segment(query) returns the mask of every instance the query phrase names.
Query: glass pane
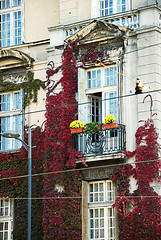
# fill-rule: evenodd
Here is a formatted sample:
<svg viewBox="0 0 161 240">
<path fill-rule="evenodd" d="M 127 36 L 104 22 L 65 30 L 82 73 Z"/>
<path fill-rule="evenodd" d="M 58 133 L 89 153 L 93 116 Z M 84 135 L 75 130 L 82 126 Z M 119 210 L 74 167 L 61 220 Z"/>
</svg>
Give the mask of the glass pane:
<svg viewBox="0 0 161 240">
<path fill-rule="evenodd" d="M 109 224 L 108 222 L 109 226 L 113 226 L 113 219 L 111 218 L 109 218 Z"/>
<path fill-rule="evenodd" d="M 126 5 L 123 5 L 122 8 L 122 12 L 125 12 L 126 10 Z"/>
<path fill-rule="evenodd" d="M 92 83 L 92 87 L 95 88 L 96 86 L 96 79 L 93 79 Z"/>
<path fill-rule="evenodd" d="M 95 221 L 95 228 L 99 228 L 99 220 L 97 218 Z"/>
<path fill-rule="evenodd" d="M 4 214 L 4 208 L 1 208 L 0 211 L 0 216 L 3 216 Z"/>
<path fill-rule="evenodd" d="M 4 94 L 3 96 L 2 94 L 1 101 L 1 111 L 9 111 L 10 109 L 10 94 Z"/>
<path fill-rule="evenodd" d="M 105 0 L 105 8 L 108 8 L 108 1 L 110 0 Z"/>
<path fill-rule="evenodd" d="M 100 219 L 100 227 L 103 228 L 104 226 L 104 219 Z"/>
<path fill-rule="evenodd" d="M 100 193 L 99 196 L 99 201 L 103 201 L 104 200 L 103 197 L 103 193 Z"/>
<path fill-rule="evenodd" d="M 1 200 L 1 207 L 5 206 L 4 205 L 4 200 Z"/>
<path fill-rule="evenodd" d="M 104 217 L 104 209 L 102 207 L 100 210 L 100 217 Z"/>
<path fill-rule="evenodd" d="M 101 70 L 97 70 L 97 87 L 101 87 Z"/>
<path fill-rule="evenodd" d="M 0 240 L 3 240 L 3 232 L 0 232 Z"/>
<path fill-rule="evenodd" d="M 10 7 L 10 0 L 2 0 L 1 3 L 2 1 L 1 5 L 1 9 L 8 8 Z"/>
<path fill-rule="evenodd" d="M 16 6 L 21 5 L 21 0 L 13 0 L 13 6 Z"/>
<path fill-rule="evenodd" d="M 5 208 L 5 216 L 8 216 L 8 208 Z"/>
<path fill-rule="evenodd" d="M 90 218 L 93 218 L 93 209 L 91 209 L 90 212 Z"/>
<path fill-rule="evenodd" d="M 94 71 L 96 70 L 92 71 L 92 78 L 96 78 L 96 71 Z"/>
<path fill-rule="evenodd" d="M 90 228 L 93 228 L 94 226 L 93 220 L 94 219 L 90 220 Z"/>
<path fill-rule="evenodd" d="M 89 80 L 88 83 L 88 88 L 91 88 L 91 80 Z"/>
<path fill-rule="evenodd" d="M 4 240 L 8 240 L 8 232 L 5 232 L 4 235 Z"/>
<path fill-rule="evenodd" d="M 112 238 L 113 236 L 113 229 L 111 227 L 108 231 L 109 233 L 109 237 Z"/>
<path fill-rule="evenodd" d="M 5 230 L 8 230 L 8 222 L 5 222 Z"/>
<path fill-rule="evenodd" d="M 87 79 L 91 79 L 91 72 L 87 72 Z"/>
<path fill-rule="evenodd" d="M 99 238 L 99 230 L 97 228 L 95 231 L 95 238 Z"/>
<path fill-rule="evenodd" d="M 0 231 L 4 230 L 3 229 L 3 222 L 0 222 Z"/>
<path fill-rule="evenodd" d="M 121 12 L 121 6 L 117 6 L 117 11 L 118 13 Z"/>
<path fill-rule="evenodd" d="M 95 183 L 94 186 L 94 191 L 97 192 L 98 192 L 98 183 Z"/>
<path fill-rule="evenodd" d="M 93 184 L 90 184 L 90 192 L 93 192 Z"/>
<path fill-rule="evenodd" d="M 109 0 L 109 6 L 112 7 L 113 5 L 113 0 Z"/>
<path fill-rule="evenodd" d="M 13 107 L 14 111 L 16 109 L 21 109 L 22 97 L 21 92 L 17 92 L 19 93 L 14 93 L 13 96 Z"/>
<path fill-rule="evenodd" d="M 90 194 L 90 202 L 93 202 L 93 194 Z"/>
<path fill-rule="evenodd" d="M 14 39 L 14 44 L 19 44 L 17 43 L 21 44 L 21 11 L 17 12 L 14 12 L 14 37 L 13 35 Z"/>
<path fill-rule="evenodd" d="M 108 208 L 108 215 L 109 217 L 113 216 L 112 212 L 113 214 L 112 209 L 112 208 Z"/>
<path fill-rule="evenodd" d="M 8 206 L 9 200 L 7 198 L 5 201 L 5 206 Z"/>
<path fill-rule="evenodd" d="M 94 201 L 97 202 L 98 202 L 98 193 L 95 193 L 94 196 Z"/>
<path fill-rule="evenodd" d="M 99 183 L 99 190 L 102 191 L 103 191 L 103 183 Z"/>
<path fill-rule="evenodd" d="M 98 217 L 98 209 L 95 209 L 95 217 Z"/>
<path fill-rule="evenodd" d="M 100 229 L 100 238 L 104 238 L 104 229 Z"/>
<path fill-rule="evenodd" d="M 93 239 L 94 237 L 94 230 L 91 230 L 90 233 L 90 238 Z"/>
</svg>

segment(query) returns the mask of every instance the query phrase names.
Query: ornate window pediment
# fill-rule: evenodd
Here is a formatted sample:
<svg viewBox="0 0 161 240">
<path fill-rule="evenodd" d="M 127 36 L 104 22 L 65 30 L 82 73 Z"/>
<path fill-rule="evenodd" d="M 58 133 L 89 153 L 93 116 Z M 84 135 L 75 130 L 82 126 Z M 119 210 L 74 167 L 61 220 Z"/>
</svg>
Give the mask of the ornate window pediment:
<svg viewBox="0 0 161 240">
<path fill-rule="evenodd" d="M 3 70 L 12 68 L 23 67 L 30 67 L 34 59 L 32 58 L 28 55 L 20 51 L 16 50 L 0 50 L 0 69 Z"/>
<path fill-rule="evenodd" d="M 114 25 L 107 22 L 105 21 L 95 20 L 74 34 L 70 37 L 66 39 L 66 42 L 70 41 L 72 42 L 76 40 L 78 40 L 79 44 L 86 44 L 90 43 L 95 42 L 120 38 L 126 35 L 126 34 L 130 29 Z"/>
</svg>

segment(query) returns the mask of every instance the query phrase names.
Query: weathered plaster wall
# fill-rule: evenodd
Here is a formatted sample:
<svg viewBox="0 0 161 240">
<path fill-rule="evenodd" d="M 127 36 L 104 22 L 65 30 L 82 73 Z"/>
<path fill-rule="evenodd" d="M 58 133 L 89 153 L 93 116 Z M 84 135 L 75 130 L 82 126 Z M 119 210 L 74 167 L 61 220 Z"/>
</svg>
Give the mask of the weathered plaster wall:
<svg viewBox="0 0 161 240">
<path fill-rule="evenodd" d="M 60 11 L 60 24 L 64 24 L 71 23 L 78 21 L 84 20 L 90 18 L 91 8 L 91 1 L 89 0 L 61 0 L 59 1 Z"/>
<path fill-rule="evenodd" d="M 49 36 L 48 27 L 56 25 L 60 24 L 59 23 L 59 1 L 57 0 L 37 0 L 39 1 L 31 0 L 26 0 L 28 1 L 24 1 L 24 41 L 25 43 L 38 41 L 46 39 L 49 39 Z"/>
</svg>

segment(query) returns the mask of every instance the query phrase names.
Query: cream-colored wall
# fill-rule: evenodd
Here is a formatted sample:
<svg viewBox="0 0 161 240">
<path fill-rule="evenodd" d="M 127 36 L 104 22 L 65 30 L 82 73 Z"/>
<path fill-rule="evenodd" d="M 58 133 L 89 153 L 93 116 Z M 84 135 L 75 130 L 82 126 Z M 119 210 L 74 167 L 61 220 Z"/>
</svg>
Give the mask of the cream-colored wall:
<svg viewBox="0 0 161 240">
<path fill-rule="evenodd" d="M 98 12 L 99 4 L 99 0 L 61 0 L 59 1 L 60 17 L 60 24 L 66 24 L 84 20 L 97 17 L 99 16 L 99 10 Z M 161 0 L 127 0 L 127 10 L 138 9 L 136 8 L 144 7 L 149 5 L 156 4 L 158 1 L 158 5 L 161 4 Z M 95 14 L 94 12 L 95 10 Z"/>
<path fill-rule="evenodd" d="M 89 0 L 61 0 L 59 1 L 60 11 L 60 24 L 65 24 L 83 20 L 88 19 L 91 17 L 91 1 Z"/>
<path fill-rule="evenodd" d="M 49 39 L 49 36 L 48 27 L 56 25 L 60 24 L 59 23 L 59 1 L 57 0 L 29 0 L 24 0 L 24 41 L 25 43 L 38 41 L 46 39 Z"/>
<path fill-rule="evenodd" d="M 146 6 L 154 4 L 157 4 L 157 1 L 159 6 L 159 1 L 161 4 L 161 0 L 131 0 L 131 2 L 132 8 L 136 9 L 137 8 Z"/>
</svg>

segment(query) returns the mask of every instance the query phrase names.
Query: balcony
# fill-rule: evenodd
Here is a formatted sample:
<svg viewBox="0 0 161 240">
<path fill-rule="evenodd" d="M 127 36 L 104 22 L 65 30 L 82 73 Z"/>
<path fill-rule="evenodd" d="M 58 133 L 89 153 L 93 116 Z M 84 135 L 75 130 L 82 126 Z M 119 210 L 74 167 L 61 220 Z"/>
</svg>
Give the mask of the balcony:
<svg viewBox="0 0 161 240">
<path fill-rule="evenodd" d="M 94 20 L 94 19 L 106 21 L 106 22 L 127 28 L 129 28 L 134 32 L 139 29 L 155 26 L 161 28 L 161 17 L 160 8 L 155 5 L 149 5 L 151 6 L 141 7 L 137 9 L 129 10 L 125 12 L 118 13 L 106 16 L 100 17 L 96 17 L 89 19 L 84 19 L 84 20 L 72 23 L 64 24 L 55 26 L 48 29 L 51 35 L 50 40 L 50 45 L 48 48 L 49 52 L 53 50 L 52 48 L 55 46 L 63 45 L 65 39 L 69 38 L 71 36 L 78 31 L 86 26 Z"/>
<path fill-rule="evenodd" d="M 72 145 L 73 149 L 77 150 L 84 154 L 84 156 L 91 156 L 102 155 L 113 154 L 122 153 L 124 152 L 126 137 L 125 126 L 119 123 L 118 128 L 112 129 L 103 129 L 97 133 L 93 134 L 88 134 L 82 133 L 76 134 L 72 134 Z"/>
<path fill-rule="evenodd" d="M 114 14 L 102 17 L 97 17 L 97 20 L 102 20 L 107 22 L 113 24 L 124 27 L 130 28 L 133 30 L 135 30 L 139 28 L 139 14 L 138 10 L 134 10 L 132 11 L 128 11 L 121 13 Z M 71 36 L 78 31 L 90 23 L 92 19 L 88 20 L 86 20 L 81 22 L 77 22 L 73 24 L 70 24 L 64 25 L 65 37 L 66 38 L 70 37 Z"/>
</svg>

